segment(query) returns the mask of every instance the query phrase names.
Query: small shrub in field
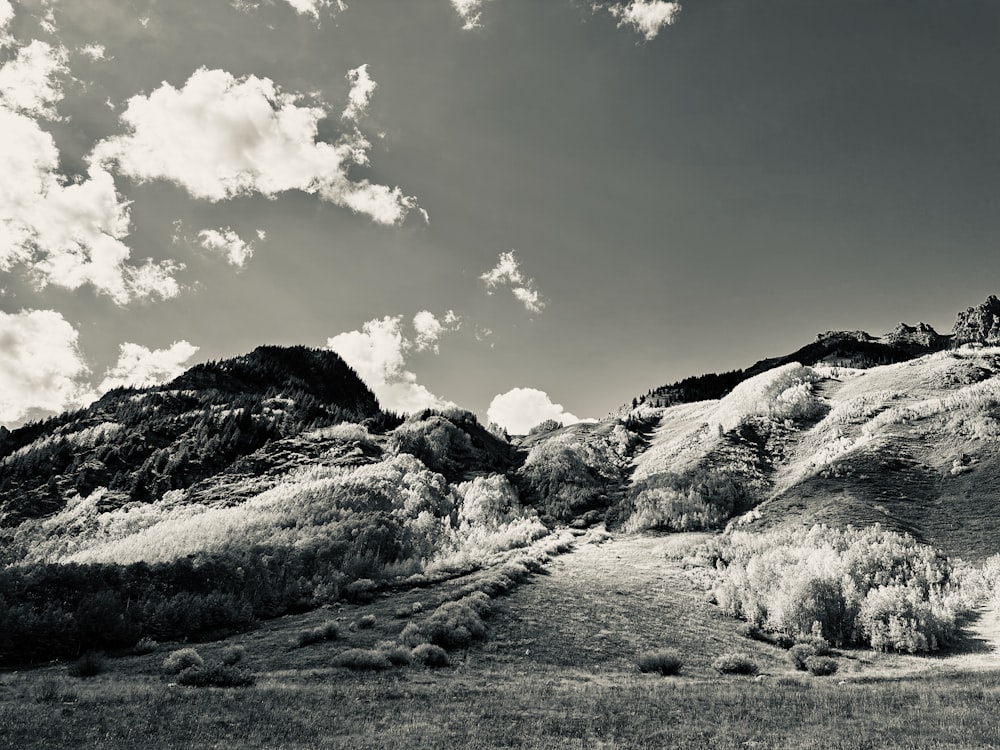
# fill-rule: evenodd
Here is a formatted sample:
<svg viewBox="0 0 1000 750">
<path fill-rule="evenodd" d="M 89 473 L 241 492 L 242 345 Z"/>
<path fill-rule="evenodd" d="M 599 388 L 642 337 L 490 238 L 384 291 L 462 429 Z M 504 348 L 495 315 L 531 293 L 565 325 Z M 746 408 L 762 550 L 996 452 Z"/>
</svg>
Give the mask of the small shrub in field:
<svg viewBox="0 0 1000 750">
<path fill-rule="evenodd" d="M 325 623 L 309 630 L 299 632 L 295 638 L 295 645 L 299 648 L 312 644 L 324 641 L 335 640 L 340 637 L 340 629 L 338 624 L 334 621 L 329 621 Z"/>
<path fill-rule="evenodd" d="M 68 689 L 65 684 L 55 679 L 45 679 L 39 686 L 36 692 L 36 701 L 42 703 L 48 703 L 60 701 L 66 703 L 75 702 L 78 696 L 75 691 Z"/>
<path fill-rule="evenodd" d="M 741 623 L 736 630 L 740 636 L 756 640 L 760 638 L 762 632 L 759 627 L 750 623 Z"/>
<path fill-rule="evenodd" d="M 392 668 L 392 664 L 386 653 L 375 650 L 354 648 L 343 652 L 336 657 L 333 663 L 337 666 L 345 667 L 354 670 L 364 670 L 379 671 Z"/>
<path fill-rule="evenodd" d="M 838 665 L 834 658 L 822 656 L 811 656 L 805 659 L 805 669 L 815 676 L 826 676 L 834 674 L 838 669 Z"/>
<path fill-rule="evenodd" d="M 203 667 L 204 661 L 198 652 L 193 648 L 183 648 L 174 651 L 167 655 L 162 664 L 163 670 L 171 674 L 177 674 L 186 669 L 192 667 Z"/>
<path fill-rule="evenodd" d="M 655 651 L 645 652 L 640 654 L 637 661 L 640 671 L 645 673 L 656 672 L 662 675 L 674 675 L 679 673 L 682 665 L 682 660 L 679 653 L 672 649 L 660 649 Z"/>
<path fill-rule="evenodd" d="M 411 646 L 416 646 L 429 641 L 429 637 L 424 632 L 416 623 L 411 622 L 406 625 L 400 634 L 400 640 L 404 643 Z"/>
<path fill-rule="evenodd" d="M 758 668 L 756 664 L 748 655 L 734 653 L 730 653 L 721 656 L 713 662 L 713 668 L 723 674 L 753 675 L 758 672 Z"/>
<path fill-rule="evenodd" d="M 155 652 L 158 648 L 159 644 L 154 640 L 147 637 L 143 637 L 133 646 L 132 653 L 138 655 L 143 655 Z"/>
<path fill-rule="evenodd" d="M 227 666 L 233 666 L 243 660 L 245 656 L 245 648 L 241 645 L 234 645 L 226 648 L 221 652 L 220 659 L 223 664 Z"/>
<path fill-rule="evenodd" d="M 799 645 L 808 645 L 814 649 L 814 654 L 818 656 L 828 656 L 831 652 L 831 647 L 829 642 L 822 637 L 810 635 L 797 638 L 795 643 Z"/>
<path fill-rule="evenodd" d="M 795 644 L 789 651 L 789 659 L 793 665 L 797 670 L 804 671 L 807 669 L 806 664 L 807 659 L 813 658 L 817 656 L 815 648 L 809 644 Z"/>
<path fill-rule="evenodd" d="M 440 647 L 433 644 L 425 643 L 415 647 L 412 652 L 412 657 L 414 661 L 427 667 L 434 668 L 446 667 L 450 665 L 450 661 L 447 652 Z"/>
<path fill-rule="evenodd" d="M 795 639 L 786 633 L 778 632 L 764 632 L 762 635 L 764 641 L 776 646 L 787 650 L 795 644 Z"/>
<path fill-rule="evenodd" d="M 422 643 L 430 642 L 446 649 L 463 648 L 469 646 L 475 640 L 482 640 L 486 635 L 486 627 L 481 618 L 490 614 L 491 606 L 489 597 L 480 590 L 458 600 L 444 603 L 440 606 L 419 626 L 414 623 L 408 624 L 401 633 L 401 638 L 407 645 L 416 646 Z"/>
<path fill-rule="evenodd" d="M 364 579 L 359 579 L 347 585 L 344 590 L 345 598 L 354 603 L 366 603 L 370 602 L 374 599 L 378 589 L 378 586 L 375 581 L 366 578 Z"/>
<path fill-rule="evenodd" d="M 198 687 L 241 687 L 253 685 L 255 681 L 254 675 L 248 670 L 224 664 L 208 666 L 191 666 L 184 669 L 178 675 L 177 680 L 180 685 Z"/>
<path fill-rule="evenodd" d="M 356 623 L 356 628 L 360 630 L 363 629 L 370 629 L 374 627 L 376 623 L 376 619 L 375 615 L 367 614 L 358 619 Z"/>
<path fill-rule="evenodd" d="M 105 670 L 106 662 L 104 655 L 96 652 L 87 652 L 80 657 L 77 662 L 70 667 L 70 674 L 77 677 L 84 678 L 90 678 L 102 673 Z"/>
<path fill-rule="evenodd" d="M 380 647 L 379 651 L 384 654 L 390 663 L 395 666 L 406 666 L 412 663 L 412 657 L 410 649 L 400 645 L 392 645 L 390 646 Z"/>
<path fill-rule="evenodd" d="M 737 633 L 742 636 L 750 639 L 772 644 L 781 648 L 788 649 L 795 643 L 795 639 L 783 632 L 766 631 L 753 624 L 748 623 L 744 623 L 737 627 Z"/>
</svg>

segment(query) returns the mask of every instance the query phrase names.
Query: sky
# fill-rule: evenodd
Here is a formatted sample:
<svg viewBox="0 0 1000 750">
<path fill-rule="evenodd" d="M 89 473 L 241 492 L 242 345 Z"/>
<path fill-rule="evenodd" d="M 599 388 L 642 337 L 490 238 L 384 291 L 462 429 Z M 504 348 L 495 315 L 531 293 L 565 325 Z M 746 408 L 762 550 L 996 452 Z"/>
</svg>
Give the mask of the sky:
<svg viewBox="0 0 1000 750">
<path fill-rule="evenodd" d="M 1000 1 L 822 2 L 794 0 L 361 0 L 0 0 L 0 424 L 11 426 L 88 403 L 113 386 L 163 383 L 195 363 L 239 355 L 265 343 L 335 349 L 361 374 L 385 406 L 401 412 L 455 404 L 520 434 L 541 420 L 597 419 L 650 388 L 700 373 L 729 370 L 797 349 L 821 331 L 858 328 L 881 334 L 901 321 L 950 330 L 957 312 L 1000 290 L 995 258 L 1000 236 L 1000 44 Z"/>
</svg>

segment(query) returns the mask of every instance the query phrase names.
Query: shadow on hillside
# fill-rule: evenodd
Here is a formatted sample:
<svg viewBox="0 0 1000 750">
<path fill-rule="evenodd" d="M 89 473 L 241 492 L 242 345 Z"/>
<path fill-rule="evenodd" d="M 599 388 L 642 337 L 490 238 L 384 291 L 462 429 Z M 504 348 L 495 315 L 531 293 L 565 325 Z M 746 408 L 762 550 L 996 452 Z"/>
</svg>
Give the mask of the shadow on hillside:
<svg viewBox="0 0 1000 750">
<path fill-rule="evenodd" d="M 977 611 L 960 620 L 957 634 L 952 642 L 933 653 L 933 657 L 944 658 L 960 655 L 987 655 L 995 652 L 995 644 L 990 640 L 974 630 L 972 626 L 976 624 L 984 615 L 984 611 Z"/>
</svg>

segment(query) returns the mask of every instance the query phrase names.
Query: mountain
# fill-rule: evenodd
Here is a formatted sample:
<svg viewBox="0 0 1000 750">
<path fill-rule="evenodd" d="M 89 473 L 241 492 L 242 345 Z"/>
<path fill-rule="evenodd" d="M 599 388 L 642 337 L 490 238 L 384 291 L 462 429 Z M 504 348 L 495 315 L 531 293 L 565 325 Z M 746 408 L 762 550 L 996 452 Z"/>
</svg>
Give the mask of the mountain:
<svg viewBox="0 0 1000 750">
<path fill-rule="evenodd" d="M 965 311 L 960 313 L 954 327 L 952 336 L 956 344 L 971 343 L 978 343 L 993 346 L 1000 345 L 1000 300 L 994 295 L 990 295 L 985 302 L 975 307 L 970 307 Z"/>
</svg>

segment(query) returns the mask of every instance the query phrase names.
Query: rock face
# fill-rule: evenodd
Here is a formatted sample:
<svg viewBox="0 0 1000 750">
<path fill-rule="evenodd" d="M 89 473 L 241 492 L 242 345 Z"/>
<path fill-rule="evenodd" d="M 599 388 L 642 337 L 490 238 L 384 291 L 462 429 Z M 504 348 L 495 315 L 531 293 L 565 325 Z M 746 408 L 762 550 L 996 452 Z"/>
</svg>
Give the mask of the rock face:
<svg viewBox="0 0 1000 750">
<path fill-rule="evenodd" d="M 934 328 L 926 323 L 920 322 L 914 327 L 901 322 L 891 332 L 884 335 L 880 340 L 883 343 L 909 350 L 916 350 L 933 351 L 945 348 L 948 344 L 950 337 L 938 334 Z"/>
<path fill-rule="evenodd" d="M 953 339 L 955 344 L 971 343 L 978 343 L 990 345 L 1000 345 L 1000 300 L 994 295 L 990 295 L 986 301 L 975 307 L 969 307 L 966 311 L 959 313 L 953 332 Z"/>
</svg>

